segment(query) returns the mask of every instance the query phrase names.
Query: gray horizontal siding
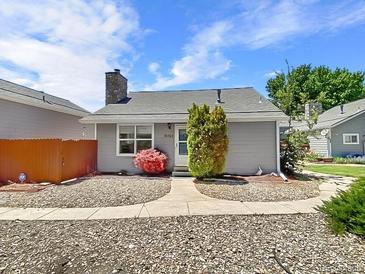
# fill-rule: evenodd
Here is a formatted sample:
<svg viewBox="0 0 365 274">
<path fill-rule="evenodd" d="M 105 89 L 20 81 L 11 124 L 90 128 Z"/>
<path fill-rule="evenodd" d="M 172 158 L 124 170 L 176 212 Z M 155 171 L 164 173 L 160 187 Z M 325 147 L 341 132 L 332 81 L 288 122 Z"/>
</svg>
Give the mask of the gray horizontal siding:
<svg viewBox="0 0 365 274">
<path fill-rule="evenodd" d="M 323 157 L 327 157 L 329 156 L 328 145 L 328 140 L 326 137 L 319 135 L 315 136 L 310 136 L 309 138 L 310 150 Z"/>
<path fill-rule="evenodd" d="M 229 123 L 229 131 L 228 133 L 230 140 L 225 172 L 237 174 L 253 174 L 257 172 L 259 165 L 265 173 L 276 171 L 276 129 L 275 122 L 246 122 L 244 123 Z M 132 173 L 140 171 L 133 166 L 133 156 L 116 156 L 116 124 L 97 124 L 98 153 L 98 170 L 102 172 L 116 172 L 121 170 L 125 170 Z M 174 129 L 173 124 L 169 130 L 167 124 L 154 124 L 154 141 L 155 147 L 166 153 L 169 159 L 169 170 L 171 170 L 174 164 L 174 152 L 175 148 Z"/>
<path fill-rule="evenodd" d="M 75 139 L 94 139 L 94 125 L 84 125 L 79 122 L 80 117 L 67 114 L 44 109 L 0 99 L 0 139 L 11 139 L 34 138 L 52 138 Z"/>
<path fill-rule="evenodd" d="M 364 154 L 365 130 L 365 114 L 362 114 L 346 122 L 335 127 L 331 130 L 331 134 L 332 154 L 333 157 L 342 157 L 346 156 L 350 154 Z M 359 133 L 359 144 L 343 144 L 343 133 Z"/>
<path fill-rule="evenodd" d="M 116 124 L 98 124 L 97 127 L 98 153 L 98 170 L 102 172 L 117 172 L 123 170 L 133 173 L 139 173 L 140 171 L 133 165 L 133 156 L 117 156 L 116 149 Z M 171 171 L 174 164 L 174 137 L 173 125 L 170 130 L 166 124 L 154 124 L 154 147 L 162 151 L 167 155 L 169 164 L 168 169 Z"/>
<path fill-rule="evenodd" d="M 276 127 L 275 122 L 245 122 L 243 123 L 229 123 L 229 129 L 228 133 L 229 137 L 229 148 L 226 163 L 225 172 L 236 174 L 256 174 L 259 165 L 265 173 L 276 172 Z"/>
<path fill-rule="evenodd" d="M 170 129 L 169 129 L 167 124 L 154 124 L 154 146 L 166 154 L 168 158 L 168 167 L 169 171 L 172 171 L 174 164 L 175 141 L 174 138 L 174 127 L 172 124 Z"/>
</svg>

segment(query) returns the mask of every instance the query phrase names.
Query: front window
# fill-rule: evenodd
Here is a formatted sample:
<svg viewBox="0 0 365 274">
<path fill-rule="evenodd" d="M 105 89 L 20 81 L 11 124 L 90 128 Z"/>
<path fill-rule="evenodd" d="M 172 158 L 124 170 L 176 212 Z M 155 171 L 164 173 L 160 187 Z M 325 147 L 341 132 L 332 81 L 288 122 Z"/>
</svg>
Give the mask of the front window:
<svg viewBox="0 0 365 274">
<path fill-rule="evenodd" d="M 182 129 L 178 129 L 178 137 L 179 155 L 187 155 L 187 133 L 185 128 L 180 128 Z"/>
<path fill-rule="evenodd" d="M 153 125 L 118 125 L 118 149 L 117 151 L 119 155 L 132 155 L 136 154 L 140 150 L 152 148 L 153 144 Z"/>
<path fill-rule="evenodd" d="M 359 144 L 359 134 L 343 134 L 343 144 Z"/>
</svg>

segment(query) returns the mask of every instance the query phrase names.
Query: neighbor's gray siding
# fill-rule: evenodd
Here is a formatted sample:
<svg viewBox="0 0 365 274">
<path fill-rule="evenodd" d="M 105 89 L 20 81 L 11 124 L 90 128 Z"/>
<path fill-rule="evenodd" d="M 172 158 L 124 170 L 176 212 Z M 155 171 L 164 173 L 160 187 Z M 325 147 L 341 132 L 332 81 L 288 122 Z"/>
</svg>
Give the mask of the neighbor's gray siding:
<svg viewBox="0 0 365 274">
<path fill-rule="evenodd" d="M 343 157 L 347 155 L 356 153 L 357 154 L 364 154 L 365 130 L 365 114 L 362 114 L 344 123 L 332 128 L 331 133 L 332 155 L 334 157 Z M 359 133 L 359 144 L 343 144 L 343 133 Z"/>
<path fill-rule="evenodd" d="M 329 142 L 327 138 L 319 134 L 315 136 L 311 136 L 307 139 L 309 139 L 310 150 L 323 157 L 329 157 Z"/>
<path fill-rule="evenodd" d="M 4 100 L 0 100 L 0 139 L 12 139 L 35 138 L 52 138 L 75 139 L 94 139 L 94 125 L 83 125 L 78 121 L 81 117 L 71 115 L 35 107 L 9 101 Z"/>
<path fill-rule="evenodd" d="M 133 173 L 141 172 L 133 165 L 133 156 L 116 156 L 116 124 L 98 124 L 97 127 L 98 153 L 98 170 L 102 172 L 115 172 L 123 170 Z M 169 171 L 171 171 L 174 164 L 174 131 L 172 125 L 170 130 L 166 124 L 154 124 L 154 146 L 162 151 L 166 154 L 169 159 Z"/>
<path fill-rule="evenodd" d="M 228 129 L 229 145 L 228 155 L 227 155 L 225 172 L 228 173 L 249 175 L 254 174 L 258 171 L 258 166 L 260 166 L 265 173 L 276 172 L 276 126 L 275 122 L 241 122 L 239 123 L 229 123 Z"/>
</svg>

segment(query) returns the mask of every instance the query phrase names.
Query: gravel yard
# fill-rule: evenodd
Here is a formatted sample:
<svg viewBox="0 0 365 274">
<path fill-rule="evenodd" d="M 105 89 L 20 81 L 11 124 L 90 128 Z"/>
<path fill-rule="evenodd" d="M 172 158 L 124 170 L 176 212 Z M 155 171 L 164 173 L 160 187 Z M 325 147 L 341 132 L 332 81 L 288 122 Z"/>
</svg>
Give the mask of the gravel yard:
<svg viewBox="0 0 365 274">
<path fill-rule="evenodd" d="M 365 243 L 355 236 L 339 237 L 333 235 L 327 230 L 322 214 L 306 214 L 301 215 L 239 216 L 210 216 L 151 218 L 96 221 L 35 221 L 6 221 L 0 222 L 1 235 L 0 240 L 0 273 L 251 273 L 284 273 L 272 257 L 274 247 L 278 248 L 277 257 L 295 273 L 365 273 Z"/>
<path fill-rule="evenodd" d="M 247 177 L 243 180 L 229 183 L 227 182 L 221 182 L 215 181 L 211 182 L 207 181 L 195 181 L 195 186 L 201 193 L 213 198 L 246 202 L 261 201 L 285 201 L 306 199 L 318 196 L 319 194 L 318 182 L 314 181 L 308 181 L 290 180 L 290 183 L 284 183 L 281 178 L 269 176 L 250 176 L 252 177 Z"/>
<path fill-rule="evenodd" d="M 136 204 L 155 200 L 167 194 L 170 190 L 171 186 L 171 182 L 169 178 L 145 177 L 133 176 L 129 177 L 117 176 L 96 176 L 80 182 L 72 182 L 61 185 L 53 185 L 39 192 L 32 193 L 26 192 L 0 192 L 0 207 L 97 207 L 118 206 Z"/>
</svg>

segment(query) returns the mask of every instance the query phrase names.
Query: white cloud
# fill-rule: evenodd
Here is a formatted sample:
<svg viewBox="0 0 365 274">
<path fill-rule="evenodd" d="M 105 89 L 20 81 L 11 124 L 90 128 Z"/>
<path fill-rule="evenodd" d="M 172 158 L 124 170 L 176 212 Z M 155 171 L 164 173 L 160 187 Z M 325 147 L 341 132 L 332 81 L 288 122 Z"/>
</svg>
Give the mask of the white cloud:
<svg viewBox="0 0 365 274">
<path fill-rule="evenodd" d="M 275 45 L 289 41 L 291 38 L 301 36 L 301 37 L 321 33 L 327 33 L 339 30 L 365 21 L 365 2 L 357 1 L 346 1 L 338 4 L 334 2 L 324 3 L 320 1 L 305 0 L 299 1 L 283 0 L 279 2 L 269 1 L 261 1 L 253 5 L 247 5 L 246 10 L 233 19 L 237 27 L 232 35 L 239 38 L 241 32 L 246 34 L 241 39 L 237 38 L 237 42 L 252 49 L 257 49 Z"/>
<path fill-rule="evenodd" d="M 223 74 L 223 73 L 229 69 L 231 62 L 224 57 L 220 51 L 220 48 L 225 44 L 225 35 L 231 27 L 230 23 L 223 21 L 216 23 L 200 32 L 198 32 L 188 44 L 184 46 L 185 55 L 180 60 L 175 61 L 170 71 L 170 76 L 165 77 L 155 71 L 156 78 L 156 82 L 153 84 L 145 87 L 145 89 L 163 89 L 172 86 L 180 85 L 207 79 L 212 79 Z"/>
<path fill-rule="evenodd" d="M 274 71 L 266 73 L 264 75 L 265 78 L 273 78 L 280 72 Z"/>
<path fill-rule="evenodd" d="M 294 1 L 288 0 L 274 1 L 242 1 L 241 5 L 235 5 L 235 13 L 210 24 L 206 27 L 202 27 L 183 48 L 184 55 L 173 63 L 167 76 L 158 74 L 154 83 L 145 88 L 159 89 L 216 78 L 226 73 L 231 66 L 232 61 L 224 56 L 224 49 L 231 47 L 241 47 L 252 50 L 285 44 L 295 37 L 303 37 L 320 33 L 330 33 L 365 21 L 365 1 L 347 1 L 339 4 L 331 2 L 326 3 L 314 0 L 302 0 Z"/>
<path fill-rule="evenodd" d="M 123 1 L 116 3 L 106 0 L 90 1 L 85 0 L 81 1 L 70 0 L 64 1 L 0 1 L 0 77 L 12 81 L 30 86 L 71 100 L 91 110 L 99 108 L 104 100 L 104 72 L 120 66 L 124 73 L 128 73 L 128 69 L 133 65 L 133 61 L 138 55 L 130 41 L 136 40 L 144 32 L 140 29 L 138 14 L 127 2 Z M 12 72 L 2 65 L 2 61 L 22 69 Z M 29 71 L 38 76 L 32 78 L 30 82 L 24 81 L 29 74 L 23 73 Z"/>
<path fill-rule="evenodd" d="M 155 62 L 151 63 L 150 63 L 148 67 L 149 71 L 153 74 L 158 75 L 160 67 L 159 63 Z"/>
</svg>

